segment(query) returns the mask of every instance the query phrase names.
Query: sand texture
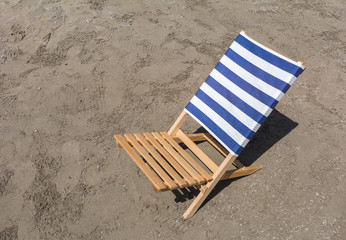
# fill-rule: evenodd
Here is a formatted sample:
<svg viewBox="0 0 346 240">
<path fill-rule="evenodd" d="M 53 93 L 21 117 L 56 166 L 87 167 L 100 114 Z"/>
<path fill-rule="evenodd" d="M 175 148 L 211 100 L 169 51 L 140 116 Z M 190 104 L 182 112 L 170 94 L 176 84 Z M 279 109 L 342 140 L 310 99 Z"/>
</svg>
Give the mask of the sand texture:
<svg viewBox="0 0 346 240">
<path fill-rule="evenodd" d="M 161 1 L 155 0 L 137 1 L 86 0 L 82 1 L 48 0 L 0 0 L 0 239 L 91 239 L 283 239 L 345 239 L 346 219 L 345 143 L 346 89 L 346 23 L 345 19 L 346 5 L 344 0 L 319 1 L 307 0 L 282 1 L 276 0 Z M 112 134 L 167 130 L 177 117 L 234 39 L 242 29 L 246 29 L 251 37 L 295 60 L 304 60 L 308 67 L 295 83 L 241 155 L 240 160 L 245 164 L 263 164 L 263 169 L 253 175 L 233 181 L 225 181 L 220 184 L 193 218 L 183 222 L 182 215 L 199 191 L 185 191 L 181 194 L 169 192 L 155 193 L 149 181 L 125 152 L 116 145 Z M 189 120 L 182 128 L 187 134 L 196 131 L 199 126 Z M 211 156 L 219 161 L 221 156 L 203 143 Z"/>
</svg>

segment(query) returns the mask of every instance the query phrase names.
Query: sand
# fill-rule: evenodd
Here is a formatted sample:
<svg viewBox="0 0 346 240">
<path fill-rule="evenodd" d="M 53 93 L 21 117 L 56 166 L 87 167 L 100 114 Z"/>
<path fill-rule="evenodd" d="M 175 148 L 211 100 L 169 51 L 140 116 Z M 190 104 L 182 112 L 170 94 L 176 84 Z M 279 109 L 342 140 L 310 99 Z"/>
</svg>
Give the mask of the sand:
<svg viewBox="0 0 346 240">
<path fill-rule="evenodd" d="M 344 239 L 346 214 L 345 147 L 345 88 L 346 70 L 345 53 L 346 31 L 345 17 L 346 7 L 344 1 L 280 1 L 272 0 L 228 1 L 224 0 L 212 1 L 109 1 L 95 0 L 73 1 L 45 0 L 0 0 L 0 239 L 238 239 Z M 307 68 L 285 96 L 240 157 L 244 164 L 263 164 L 263 169 L 251 176 L 219 184 L 205 205 L 189 220 L 183 221 L 181 217 L 198 192 L 186 192 L 181 196 L 173 192 L 155 193 L 149 181 L 122 149 L 117 146 L 112 134 L 167 130 L 238 34 L 243 29 L 247 30 L 250 36 L 289 57 L 307 62 Z M 198 127 L 191 121 L 182 127 L 187 132 L 194 132 Z M 210 154 L 216 158 L 216 154 L 210 149 Z"/>
</svg>

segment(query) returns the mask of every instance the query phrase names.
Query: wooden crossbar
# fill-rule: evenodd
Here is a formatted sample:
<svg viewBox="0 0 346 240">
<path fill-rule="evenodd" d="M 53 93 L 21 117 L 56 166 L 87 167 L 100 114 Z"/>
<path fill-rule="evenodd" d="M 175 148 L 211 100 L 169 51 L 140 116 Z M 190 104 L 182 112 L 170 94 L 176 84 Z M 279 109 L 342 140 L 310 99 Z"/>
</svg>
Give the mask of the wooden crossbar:
<svg viewBox="0 0 346 240">
<path fill-rule="evenodd" d="M 195 134 L 185 134 L 194 142 L 198 142 L 207 141 L 206 137 L 204 136 L 208 136 L 210 137 L 212 136 L 208 133 L 197 133 Z M 182 141 L 179 137 L 175 136 L 171 136 L 171 135 L 169 136 L 177 142 L 177 143 L 181 143 Z M 128 141 L 128 144 L 132 147 L 134 146 Z M 121 148 L 123 147 L 119 144 L 117 145 Z M 146 136 L 145 138 L 148 140 L 149 140 Z M 149 143 L 151 144 L 150 141 Z"/>
</svg>

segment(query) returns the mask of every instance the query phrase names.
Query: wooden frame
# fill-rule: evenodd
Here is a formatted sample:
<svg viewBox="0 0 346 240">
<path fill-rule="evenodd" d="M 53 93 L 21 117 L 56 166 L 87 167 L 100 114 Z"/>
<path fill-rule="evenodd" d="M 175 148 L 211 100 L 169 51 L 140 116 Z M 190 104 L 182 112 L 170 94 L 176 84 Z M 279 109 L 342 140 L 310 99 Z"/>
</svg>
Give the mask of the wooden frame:
<svg viewBox="0 0 346 240">
<path fill-rule="evenodd" d="M 131 157 L 153 184 L 154 190 L 158 192 L 193 186 L 197 186 L 200 190 L 199 194 L 183 215 L 184 220 L 192 217 L 216 185 L 221 180 L 235 178 L 248 175 L 254 173 L 263 166 L 257 165 L 246 167 L 242 164 L 208 133 L 186 134 L 180 129 L 182 125 L 189 115 L 183 110 L 182 112 L 167 133 L 166 132 L 156 133 L 144 133 L 143 136 L 137 132 L 133 136 L 130 134 L 125 134 L 126 139 L 119 135 L 114 135 L 120 148 L 121 146 Z M 218 166 L 195 144 L 199 141 L 207 141 L 225 157 L 224 161 Z M 190 149 L 204 165 L 205 169 L 201 166 L 188 154 L 184 150 L 178 143 L 184 143 L 186 147 Z M 227 170 L 232 163 L 237 169 L 233 170 Z M 306 67 L 305 61 L 299 61 L 299 63 Z M 274 51 L 265 45 L 261 44 L 263 46 Z M 247 34 L 244 30 L 242 31 Z"/>
<path fill-rule="evenodd" d="M 246 167 L 242 164 L 208 133 L 185 134 L 180 128 L 189 115 L 183 110 L 168 132 L 160 132 L 146 133 L 124 134 L 125 138 L 118 134 L 114 136 L 119 146 L 123 148 L 130 156 L 152 183 L 155 191 L 159 192 L 193 186 L 199 187 L 200 192 L 194 201 L 184 214 L 182 218 L 186 219 L 192 217 L 212 190 L 220 180 L 230 179 L 245 176 L 254 173 L 263 166 L 257 165 Z M 195 142 L 201 141 L 207 141 L 225 157 L 225 159 L 220 166 L 216 164 L 199 148 Z M 189 155 L 178 143 L 184 143 L 186 147 L 190 149 L 200 161 L 204 167 Z M 230 171 L 228 169 L 232 163 L 238 168 Z"/>
</svg>

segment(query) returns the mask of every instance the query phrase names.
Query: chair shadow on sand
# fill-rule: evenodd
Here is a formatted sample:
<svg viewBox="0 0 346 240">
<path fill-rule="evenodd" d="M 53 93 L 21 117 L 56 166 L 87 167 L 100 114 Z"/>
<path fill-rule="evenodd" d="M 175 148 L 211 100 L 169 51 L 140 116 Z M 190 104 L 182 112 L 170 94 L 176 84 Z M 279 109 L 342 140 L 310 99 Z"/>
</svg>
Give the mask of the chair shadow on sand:
<svg viewBox="0 0 346 240">
<path fill-rule="evenodd" d="M 245 166 L 250 166 L 262 155 L 274 145 L 283 138 L 295 128 L 299 125 L 275 109 L 272 112 L 257 132 L 241 153 L 237 159 Z M 176 195 L 175 202 L 183 202 L 194 198 L 198 195 L 200 191 L 195 187 L 191 187 L 171 191 Z M 225 188 L 229 186 L 233 182 L 240 178 L 234 178 L 236 179 L 224 180 L 219 182 L 204 202 L 201 207 L 201 208 L 215 196 Z M 202 126 L 194 133 L 203 133 L 207 132 Z"/>
</svg>

